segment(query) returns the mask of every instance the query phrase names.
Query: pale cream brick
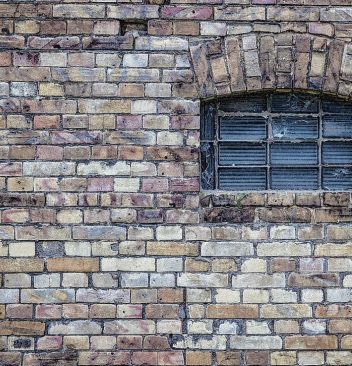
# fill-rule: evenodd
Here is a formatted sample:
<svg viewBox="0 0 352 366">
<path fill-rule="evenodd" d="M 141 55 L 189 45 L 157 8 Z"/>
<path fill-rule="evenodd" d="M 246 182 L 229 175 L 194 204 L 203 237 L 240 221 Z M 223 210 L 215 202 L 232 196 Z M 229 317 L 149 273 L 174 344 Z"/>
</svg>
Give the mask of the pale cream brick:
<svg viewBox="0 0 352 366">
<path fill-rule="evenodd" d="M 315 302 L 319 303 L 323 301 L 323 291 L 319 289 L 302 289 L 302 301 L 305 303 L 313 303 Z"/>
<path fill-rule="evenodd" d="M 210 240 L 211 238 L 211 228 L 207 227 L 197 226 L 187 226 L 185 229 L 185 239 L 188 240 L 197 240 L 195 241 L 204 240 Z"/>
<path fill-rule="evenodd" d="M 249 259 L 244 261 L 241 267 L 241 271 L 244 272 L 264 272 L 264 274 L 267 270 L 267 263 L 265 260 L 257 258 L 252 258 L 254 259 Z"/>
<path fill-rule="evenodd" d="M 87 287 L 88 285 L 88 278 L 87 274 L 83 273 L 63 273 L 62 286 L 65 287 Z"/>
<path fill-rule="evenodd" d="M 140 179 L 138 178 L 115 178 L 114 181 L 114 191 L 117 192 L 137 192 L 139 191 L 140 183 Z"/>
<path fill-rule="evenodd" d="M 58 223 L 65 224 L 75 224 L 82 223 L 83 221 L 83 215 L 82 211 L 73 209 L 69 209 L 65 210 L 60 210 L 57 214 L 57 219 Z"/>
<path fill-rule="evenodd" d="M 156 115 L 147 115 L 143 116 L 143 127 L 146 129 L 168 129 L 169 127 L 169 116 L 165 115 L 161 115 L 160 114 Z"/>
<path fill-rule="evenodd" d="M 181 226 L 176 225 L 174 226 L 158 226 L 156 229 L 156 239 L 159 240 L 180 240 L 182 239 L 183 231 Z"/>
<path fill-rule="evenodd" d="M 226 287 L 228 284 L 228 276 L 225 274 L 218 274 L 214 273 L 210 274 L 188 273 L 183 273 L 178 275 L 177 280 L 177 285 L 180 287 Z"/>
<path fill-rule="evenodd" d="M 114 350 L 116 346 L 116 337 L 112 336 L 92 336 L 90 340 L 91 340 L 91 349 L 94 350 Z"/>
<path fill-rule="evenodd" d="M 239 350 L 247 349 L 252 349 L 256 350 L 261 349 L 281 349 L 282 345 L 282 339 L 278 336 L 230 336 L 230 349 L 241 349 Z"/>
<path fill-rule="evenodd" d="M 298 333 L 300 332 L 298 321 L 290 320 L 279 320 L 274 322 L 274 331 L 279 334 L 283 334 Z"/>
<path fill-rule="evenodd" d="M 243 302 L 246 303 L 268 303 L 269 301 L 269 292 L 268 290 L 250 289 L 245 289 L 243 292 Z"/>
<path fill-rule="evenodd" d="M 298 365 L 307 366 L 323 365 L 324 363 L 324 352 L 312 351 L 308 351 L 310 352 L 298 352 Z"/>
<path fill-rule="evenodd" d="M 64 246 L 66 255 L 71 256 L 78 256 L 87 257 L 91 256 L 91 244 L 88 242 L 75 241 L 73 242 L 65 242 Z"/>
<path fill-rule="evenodd" d="M 294 256 L 310 256 L 312 251 L 311 248 L 311 244 L 307 243 L 277 242 L 272 243 L 259 243 L 257 248 L 257 252 L 258 256 L 285 256 L 289 257 Z"/>
<path fill-rule="evenodd" d="M 273 239 L 295 239 L 296 234 L 295 233 L 295 227 L 291 226 L 279 225 L 281 226 L 275 226 L 270 228 L 270 238 Z"/>
<path fill-rule="evenodd" d="M 216 289 L 215 292 L 215 301 L 218 303 L 239 303 L 240 301 L 240 291 L 236 290 L 226 289 Z"/>
<path fill-rule="evenodd" d="M 155 271 L 155 258 L 101 258 L 101 271 L 110 271 L 114 272 L 119 271 L 127 271 L 150 272 Z"/>
<path fill-rule="evenodd" d="M 292 351 L 282 351 L 280 352 L 273 352 L 271 355 L 271 363 L 274 365 L 297 365 L 296 354 L 296 352 Z"/>
<path fill-rule="evenodd" d="M 271 332 L 268 323 L 266 322 L 257 321 L 253 320 L 248 320 L 250 321 L 246 321 L 246 334 L 251 335 L 269 335 Z"/>
<path fill-rule="evenodd" d="M 22 257 L 35 256 L 35 242 L 11 242 L 13 243 L 9 243 L 9 255 L 12 257 Z"/>
<path fill-rule="evenodd" d="M 297 293 L 291 290 L 276 289 L 272 289 L 271 292 L 271 301 L 274 303 L 293 303 L 297 302 Z"/>
<path fill-rule="evenodd" d="M 270 304 L 266 304 L 261 307 L 260 313 L 261 317 L 266 318 L 308 318 L 312 316 L 312 309 L 310 305 L 304 304 L 278 304 L 274 305 Z"/>
<path fill-rule="evenodd" d="M 169 145 L 179 146 L 183 145 L 183 134 L 179 132 L 175 132 L 163 131 L 157 133 L 157 144 L 160 145 Z"/>
<path fill-rule="evenodd" d="M 280 273 L 276 273 L 271 275 L 267 274 L 252 273 L 248 274 L 242 274 L 234 275 L 232 279 L 232 286 L 236 288 L 260 288 L 281 287 L 285 287 L 286 282 L 285 279 L 285 275 Z"/>
<path fill-rule="evenodd" d="M 131 54 L 125 54 L 123 57 L 123 67 L 147 67 L 148 63 L 148 54 L 138 53 L 135 53 Z"/>
<path fill-rule="evenodd" d="M 98 242 L 94 242 L 91 244 L 92 256 L 116 256 L 118 253 L 118 245 L 116 242 L 112 241 L 100 241 Z"/>
<path fill-rule="evenodd" d="M 189 334 L 212 334 L 213 330 L 213 321 L 208 319 L 203 319 L 205 320 L 189 320 L 187 323 L 187 329 Z"/>
<path fill-rule="evenodd" d="M 187 294 L 187 301 L 191 303 L 203 302 L 211 302 L 211 291 L 207 289 L 199 289 L 193 288 L 189 288 L 186 290 Z"/>
<path fill-rule="evenodd" d="M 152 114 L 157 112 L 157 102 L 154 100 L 149 100 L 143 99 L 145 100 L 138 100 L 132 101 L 131 109 L 131 113 L 134 114 Z"/>
</svg>

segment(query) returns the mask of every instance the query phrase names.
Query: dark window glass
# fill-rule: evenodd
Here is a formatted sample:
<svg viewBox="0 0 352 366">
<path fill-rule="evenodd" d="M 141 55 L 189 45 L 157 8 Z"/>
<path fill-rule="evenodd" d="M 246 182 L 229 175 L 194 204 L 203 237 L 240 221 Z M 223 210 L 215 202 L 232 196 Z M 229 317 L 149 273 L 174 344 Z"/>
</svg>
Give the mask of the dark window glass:
<svg viewBox="0 0 352 366">
<path fill-rule="evenodd" d="M 201 180 L 203 189 L 238 190 L 352 190 L 352 103 L 331 99 L 321 99 L 316 95 L 287 93 L 275 93 L 271 94 L 250 94 L 243 96 L 223 99 L 204 104 L 202 108 L 201 139 L 201 165 L 202 173 Z"/>
</svg>

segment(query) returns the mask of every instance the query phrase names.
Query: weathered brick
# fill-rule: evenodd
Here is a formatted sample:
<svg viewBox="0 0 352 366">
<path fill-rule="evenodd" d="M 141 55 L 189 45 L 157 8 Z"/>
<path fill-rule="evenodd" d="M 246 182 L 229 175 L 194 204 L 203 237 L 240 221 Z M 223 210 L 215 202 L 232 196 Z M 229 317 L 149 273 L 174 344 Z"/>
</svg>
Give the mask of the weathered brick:
<svg viewBox="0 0 352 366">
<path fill-rule="evenodd" d="M 30 335 L 35 336 L 44 335 L 45 327 L 45 323 L 34 321 L 1 321 L 0 324 L 1 324 L 0 331 L 0 335 L 19 335 L 17 336 L 26 335 Z"/>
<path fill-rule="evenodd" d="M 154 321 L 150 320 L 114 320 L 116 321 L 106 322 L 104 326 L 104 334 L 155 334 L 155 325 Z"/>
<path fill-rule="evenodd" d="M 286 337 L 285 342 L 285 347 L 288 349 L 310 349 L 314 350 L 325 349 L 335 349 L 337 346 L 337 340 L 335 336 L 319 335 L 314 336 L 290 336 Z"/>
<path fill-rule="evenodd" d="M 49 258 L 47 263 L 47 267 L 48 271 L 53 272 L 95 272 L 99 271 L 99 263 L 98 259 L 90 259 L 86 258 L 82 259 L 70 258 Z"/>
</svg>

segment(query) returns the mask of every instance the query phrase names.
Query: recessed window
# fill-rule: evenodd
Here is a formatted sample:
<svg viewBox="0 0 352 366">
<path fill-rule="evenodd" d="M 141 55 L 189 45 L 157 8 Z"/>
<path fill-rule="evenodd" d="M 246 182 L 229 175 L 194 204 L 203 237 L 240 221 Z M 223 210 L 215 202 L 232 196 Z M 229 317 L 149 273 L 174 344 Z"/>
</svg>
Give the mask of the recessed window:
<svg viewBox="0 0 352 366">
<path fill-rule="evenodd" d="M 342 101 L 323 99 L 315 95 L 303 94 L 273 93 L 275 94 L 251 94 L 205 103 L 202 108 L 201 141 L 201 176 L 202 188 L 206 190 L 320 190 L 352 190 L 352 104 Z"/>
</svg>

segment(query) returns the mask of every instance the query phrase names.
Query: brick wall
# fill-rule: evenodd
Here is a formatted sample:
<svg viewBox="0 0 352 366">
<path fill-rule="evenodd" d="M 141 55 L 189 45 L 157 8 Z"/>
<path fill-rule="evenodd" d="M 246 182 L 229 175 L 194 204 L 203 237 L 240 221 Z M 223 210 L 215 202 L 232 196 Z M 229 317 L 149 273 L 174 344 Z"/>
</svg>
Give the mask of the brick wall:
<svg viewBox="0 0 352 366">
<path fill-rule="evenodd" d="M 348 98 L 352 91 L 352 5 L 350 0 L 197 0 L 158 0 L 121 2 L 73 0 L 0 1 L 0 191 L 1 212 L 0 235 L 0 366 L 176 365 L 352 365 L 352 257 L 351 193 L 291 192 L 236 194 L 199 192 L 199 156 L 200 100 L 249 91 L 285 89 L 306 90 Z"/>
</svg>

